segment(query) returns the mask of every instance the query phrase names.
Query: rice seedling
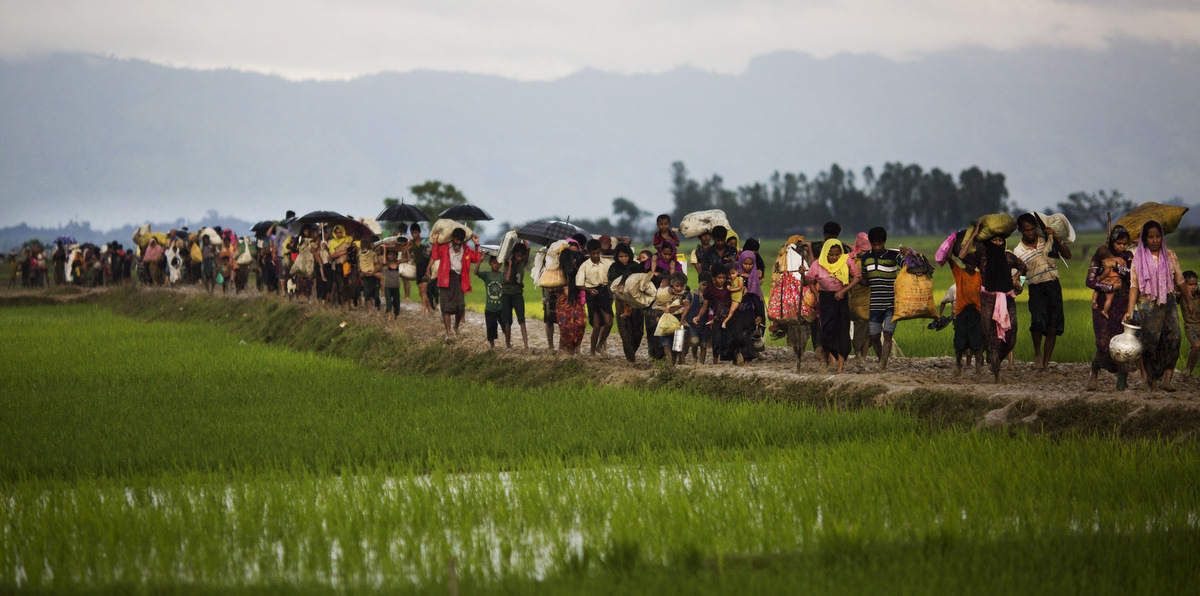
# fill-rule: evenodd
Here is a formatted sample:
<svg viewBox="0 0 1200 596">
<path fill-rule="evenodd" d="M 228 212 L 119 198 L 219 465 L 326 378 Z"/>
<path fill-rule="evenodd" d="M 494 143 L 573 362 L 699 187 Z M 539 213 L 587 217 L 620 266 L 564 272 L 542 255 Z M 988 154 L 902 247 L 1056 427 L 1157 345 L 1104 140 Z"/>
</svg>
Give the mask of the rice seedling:
<svg viewBox="0 0 1200 596">
<path fill-rule="evenodd" d="M 0 309 L 1 357 L 7 366 L 0 388 L 0 590 L 446 592 L 451 581 L 469 593 L 742 593 L 749 589 L 768 591 L 1019 593 L 1031 592 L 1180 593 L 1191 587 L 1194 552 L 1200 550 L 1200 452 L 1193 442 L 1119 441 L 1104 435 L 1042 436 L 930 429 L 900 410 L 819 411 L 791 403 L 706 399 L 690 393 L 592 386 L 525 390 L 454 378 L 390 374 L 341 358 L 246 342 L 230 326 L 134 321 L 93 305 Z"/>
</svg>

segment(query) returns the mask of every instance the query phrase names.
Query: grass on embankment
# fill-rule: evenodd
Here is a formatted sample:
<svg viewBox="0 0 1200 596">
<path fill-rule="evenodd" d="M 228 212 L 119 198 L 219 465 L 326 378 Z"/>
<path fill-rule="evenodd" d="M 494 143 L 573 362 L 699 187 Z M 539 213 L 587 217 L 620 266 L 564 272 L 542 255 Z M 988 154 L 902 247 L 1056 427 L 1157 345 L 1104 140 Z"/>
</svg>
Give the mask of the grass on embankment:
<svg viewBox="0 0 1200 596">
<path fill-rule="evenodd" d="M 519 389 L 486 382 L 483 373 L 444 377 L 381 372 L 345 359 L 246 342 L 223 327 L 192 323 L 138 322 L 90 305 L 0 309 L 0 328 L 7 340 L 0 345 L 0 359 L 10 367 L 0 382 L 5 398 L 0 405 L 0 478 L 138 475 L 194 470 L 338 472 L 383 466 L 406 472 L 439 465 L 470 470 L 476 460 L 519 464 L 529 458 L 544 460 L 617 457 L 633 453 L 757 448 L 839 440 L 912 430 L 914 423 L 879 410 L 827 414 L 763 400 L 717 401 L 666 389 L 617 388 L 579 383 L 568 389 L 549 382 Z M 374 329 L 356 336 L 322 339 L 334 353 L 363 353 L 377 365 L 391 360 L 375 354 L 389 345 Z M 294 330 L 298 342 L 324 335 L 319 322 L 310 321 Z M 271 317 L 255 324 L 271 329 Z M 266 303 L 267 311 L 289 307 Z"/>
</svg>

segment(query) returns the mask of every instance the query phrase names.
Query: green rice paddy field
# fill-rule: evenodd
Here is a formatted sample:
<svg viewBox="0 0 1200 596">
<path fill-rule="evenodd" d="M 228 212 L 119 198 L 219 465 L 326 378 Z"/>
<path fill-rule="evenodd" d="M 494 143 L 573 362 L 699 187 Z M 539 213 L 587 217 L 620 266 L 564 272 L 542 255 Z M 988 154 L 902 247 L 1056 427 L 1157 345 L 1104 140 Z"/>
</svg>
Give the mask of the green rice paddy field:
<svg viewBox="0 0 1200 596">
<path fill-rule="evenodd" d="M 1085 284 L 1089 262 L 1095 250 L 1103 241 L 1103 234 L 1098 232 L 1079 233 L 1073 248 L 1073 258 L 1065 263 L 1059 262 L 1060 279 L 1064 295 L 1064 308 L 1067 325 L 1065 333 L 1057 342 L 1053 359 L 1058 362 L 1090 362 L 1094 354 L 1094 335 L 1091 326 L 1091 291 Z M 895 338 L 906 355 L 920 357 L 953 356 L 953 328 L 936 331 L 926 329 L 927 320 L 899 322 Z M 1019 333 L 1015 356 L 1018 360 L 1033 361 L 1033 345 L 1028 329 L 1028 293 L 1017 296 Z M 945 236 L 927 236 L 890 237 L 888 245 L 892 247 L 909 246 L 932 258 Z M 1183 270 L 1200 271 L 1200 246 L 1175 246 L 1170 242 L 1177 237 L 1173 234 L 1167 237 L 1168 246 L 1178 254 Z M 525 295 L 527 316 L 541 318 L 541 290 L 533 286 L 527 275 Z M 946 291 L 954 282 L 949 268 L 939 268 L 934 275 L 934 300 L 940 302 Z M 769 270 L 784 239 L 763 240 L 760 252 Z M 481 290 L 468 295 L 467 306 L 482 313 L 485 298 Z M 1177 367 L 1181 371 L 1185 365 L 1188 346 L 1185 340 Z M 699 243 L 693 240 L 684 240 L 682 249 L 690 253 Z M 1007 243 L 1011 251 L 1021 239 L 1015 233 Z M 697 275 L 693 268 L 689 273 L 691 287 L 696 287 Z M 770 279 L 764 281 L 763 296 L 770 296 Z M 845 233 L 841 240 L 853 243 L 853 235 Z M 768 345 L 786 345 L 786 340 L 772 340 Z M 541 329 L 531 329 L 531 333 L 543 333 Z M 949 315 L 953 310 L 947 305 L 945 313 Z M 474 286 L 480 287 L 477 279 Z"/>
<path fill-rule="evenodd" d="M 231 327 L 124 318 L 96 304 L 0 308 L 0 574 L 0 591 L 138 592 L 635 593 L 749 593 L 1154 594 L 1194 592 L 1200 539 L 1200 449 L 1195 441 L 1121 440 L 1106 435 L 1039 435 L 931 427 L 900 411 L 873 408 L 846 412 L 689 393 L 605 387 L 519 389 L 469 380 L 387 374 L 351 361 L 243 341 Z"/>
</svg>

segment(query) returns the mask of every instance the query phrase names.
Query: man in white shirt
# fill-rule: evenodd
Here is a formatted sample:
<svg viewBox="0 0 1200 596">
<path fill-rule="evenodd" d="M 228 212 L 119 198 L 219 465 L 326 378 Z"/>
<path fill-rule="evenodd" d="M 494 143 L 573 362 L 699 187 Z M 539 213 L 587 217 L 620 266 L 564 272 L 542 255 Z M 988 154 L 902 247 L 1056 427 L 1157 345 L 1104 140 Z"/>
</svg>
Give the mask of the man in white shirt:
<svg viewBox="0 0 1200 596">
<path fill-rule="evenodd" d="M 1031 213 L 1024 213 L 1017 219 L 1018 229 L 1022 238 L 1012 253 L 1026 263 L 1027 268 L 1026 277 L 1029 295 L 1030 329 L 1034 346 L 1034 367 L 1043 370 L 1047 369 L 1054 349 L 1057 337 L 1065 332 L 1065 319 L 1062 292 L 1055 259 L 1059 253 L 1067 260 L 1072 256 L 1068 246 L 1060 242 L 1052 228 L 1045 225 L 1042 229 L 1046 238 L 1038 237 L 1039 219 Z"/>
<path fill-rule="evenodd" d="M 595 355 L 598 351 L 602 352 L 613 323 L 613 298 L 608 283 L 608 269 L 612 263 L 602 260 L 602 245 L 596 238 L 588 241 L 586 247 L 590 258 L 581 264 L 576 275 L 576 285 L 584 290 L 589 319 L 593 328 L 591 339 L 591 354 Z"/>
</svg>

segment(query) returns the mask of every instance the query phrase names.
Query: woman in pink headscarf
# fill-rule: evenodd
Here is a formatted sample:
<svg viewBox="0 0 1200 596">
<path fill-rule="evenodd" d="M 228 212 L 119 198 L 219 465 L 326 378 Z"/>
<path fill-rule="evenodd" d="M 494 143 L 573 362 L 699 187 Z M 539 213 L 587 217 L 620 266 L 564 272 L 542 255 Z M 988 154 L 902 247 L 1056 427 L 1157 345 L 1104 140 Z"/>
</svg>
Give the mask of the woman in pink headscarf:
<svg viewBox="0 0 1200 596">
<path fill-rule="evenodd" d="M 1150 390 L 1159 388 L 1169 392 L 1175 391 L 1171 378 L 1180 353 L 1181 331 L 1175 296 L 1176 290 L 1187 293 L 1177 255 L 1167 248 L 1162 227 L 1157 221 L 1150 221 L 1143 225 L 1139 242 L 1135 251 L 1130 274 L 1131 284 L 1126 319 L 1131 320 L 1136 312 L 1141 327 L 1140 338 L 1143 344 L 1142 361 Z M 1190 309 L 1190 300 L 1185 307 Z"/>
</svg>

